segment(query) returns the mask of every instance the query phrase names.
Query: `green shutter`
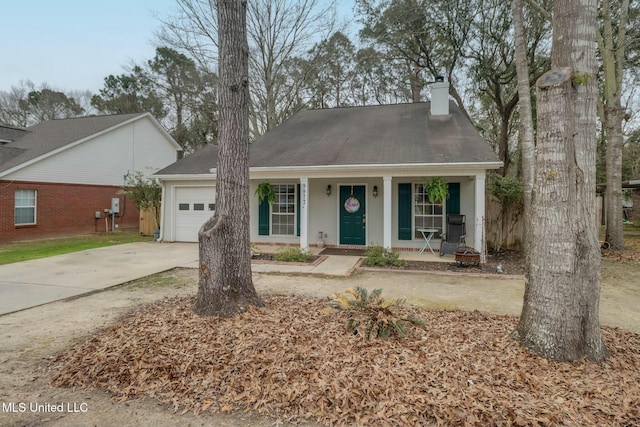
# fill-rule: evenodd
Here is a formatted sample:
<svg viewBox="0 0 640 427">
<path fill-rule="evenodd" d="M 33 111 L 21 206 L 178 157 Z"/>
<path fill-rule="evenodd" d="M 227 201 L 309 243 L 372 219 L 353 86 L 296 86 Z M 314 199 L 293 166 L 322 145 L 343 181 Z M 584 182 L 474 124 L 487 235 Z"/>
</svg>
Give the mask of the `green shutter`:
<svg viewBox="0 0 640 427">
<path fill-rule="evenodd" d="M 296 206 L 296 210 L 297 216 L 296 214 L 297 220 L 296 219 L 297 231 L 297 236 L 300 236 L 300 219 L 301 215 L 300 206 L 301 192 L 300 194 L 301 189 L 301 185 L 297 184 Z"/>
<path fill-rule="evenodd" d="M 460 214 L 460 183 L 449 183 L 448 185 L 449 197 L 446 202 L 446 211 L 447 215 L 454 214 Z"/>
<path fill-rule="evenodd" d="M 270 223 L 269 219 L 270 215 L 270 210 L 269 203 L 266 196 L 259 205 L 259 216 L 258 214 L 259 222 L 259 226 L 258 235 L 269 235 L 270 229 Z"/>
<path fill-rule="evenodd" d="M 398 183 L 398 240 L 412 240 L 412 189 L 410 183 Z"/>
</svg>

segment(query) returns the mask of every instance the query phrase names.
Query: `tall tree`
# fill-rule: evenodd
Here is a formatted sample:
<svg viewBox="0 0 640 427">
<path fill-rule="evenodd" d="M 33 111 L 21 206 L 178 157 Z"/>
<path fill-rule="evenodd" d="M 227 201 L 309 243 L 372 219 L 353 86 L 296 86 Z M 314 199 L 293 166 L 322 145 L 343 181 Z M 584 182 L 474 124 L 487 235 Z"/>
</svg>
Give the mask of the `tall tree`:
<svg viewBox="0 0 640 427">
<path fill-rule="evenodd" d="M 45 88 L 29 92 L 27 99 L 22 102 L 24 109 L 28 111 L 39 122 L 56 119 L 64 118 L 75 117 L 83 113 L 84 111 L 73 98 L 69 98 L 65 93 Z"/>
<path fill-rule="evenodd" d="M 31 125 L 30 120 L 28 112 L 21 108 L 21 101 L 26 99 L 27 95 L 30 90 L 27 85 L 34 87 L 33 83 L 29 81 L 27 82 L 21 81 L 19 85 L 12 85 L 9 92 L 0 91 L 0 123 L 13 126 L 22 127 L 26 127 Z"/>
<path fill-rule="evenodd" d="M 298 105 L 295 101 L 300 82 L 296 82 L 292 85 L 286 74 L 286 63 L 288 58 L 302 52 L 318 35 L 332 28 L 332 5 L 324 6 L 317 0 L 255 0 L 248 3 L 248 30 L 251 50 L 250 59 L 250 71 L 257 84 L 251 84 L 253 131 L 254 136 L 261 135 L 281 123 L 284 119 L 297 112 L 289 107 Z"/>
<path fill-rule="evenodd" d="M 597 69 L 595 42 L 596 30 L 597 0 L 567 0 L 553 2 L 553 22 L 552 69 L 537 81 L 537 97 L 538 138 L 536 148 L 537 152 L 530 215 L 531 235 L 539 237 L 530 242 L 523 309 L 515 334 L 522 345 L 547 358 L 565 361 L 583 358 L 598 362 L 606 357 L 606 347 L 600 329 L 598 313 L 600 289 L 600 257 L 597 226 L 595 222 L 595 185 Z"/>
<path fill-rule="evenodd" d="M 490 131 L 483 132 L 483 136 L 494 145 L 498 156 L 503 162 L 502 175 L 520 175 L 519 170 L 510 167 L 520 165 L 511 163 L 518 159 L 518 148 L 514 142 L 519 117 L 515 114 L 519 98 L 516 61 L 512 29 L 512 15 L 509 3 L 501 0 L 488 0 L 482 2 L 473 21 L 472 42 L 467 54 L 469 61 L 472 92 L 476 94 L 476 98 L 482 102 L 480 110 L 474 117 L 478 123 L 489 122 L 486 126 Z M 536 80 L 549 66 L 547 52 L 544 51 L 545 40 L 549 38 L 549 24 L 531 14 L 527 16 L 528 36 L 524 51 L 524 61 L 529 71 L 526 75 L 529 86 L 533 86 Z"/>
<path fill-rule="evenodd" d="M 410 100 L 410 96 L 406 96 L 406 88 L 402 89 L 401 78 L 398 74 L 398 68 L 392 64 L 390 59 L 386 58 L 384 54 L 373 47 L 365 47 L 356 52 L 355 60 L 353 93 L 352 96 L 355 105 L 385 104 L 403 102 Z"/>
<path fill-rule="evenodd" d="M 360 36 L 385 48 L 388 55 L 396 59 L 402 59 L 412 72 L 408 73 L 414 103 L 420 101 L 420 93 L 426 81 L 432 81 L 434 77 L 444 73 L 450 83 L 450 93 L 464 113 L 468 115 L 460 89 L 465 59 L 464 51 L 468 48 L 473 19 L 473 0 L 393 0 L 389 1 L 377 0 L 357 0 L 356 2 L 363 26 Z"/>
<path fill-rule="evenodd" d="M 214 215 L 199 230 L 199 250 L 200 258 L 199 287 L 194 309 L 197 314 L 228 317 L 245 310 L 248 305 L 263 305 L 253 286 L 251 269 L 249 219 L 249 111 L 248 48 L 246 30 L 246 0 L 218 0 L 219 75 L 220 125 L 216 187 L 216 209 Z"/>
<path fill-rule="evenodd" d="M 11 87 L 11 92 L 0 92 L 0 123 L 21 127 L 28 127 L 47 120 L 70 118 L 82 115 L 85 111 L 76 100 L 73 94 L 69 94 L 52 89 L 45 82 L 38 88 L 32 81 L 21 81 L 19 85 Z"/>
<path fill-rule="evenodd" d="M 344 107 L 351 104 L 350 96 L 352 92 L 352 84 L 354 80 L 354 62 L 355 48 L 352 42 L 341 32 L 337 32 L 315 45 L 308 55 L 309 59 L 304 62 L 307 69 L 307 89 L 310 93 L 311 105 L 317 108 Z"/>
<path fill-rule="evenodd" d="M 531 198 L 534 180 L 535 168 L 535 136 L 533 121 L 530 75 L 527 57 L 527 43 L 524 25 L 523 0 L 512 0 L 511 9 L 513 20 L 517 82 L 519 115 L 520 119 L 519 137 L 521 150 L 521 159 L 523 183 L 523 193 L 524 223 L 525 229 L 524 244 L 525 258 L 529 255 L 528 243 L 531 239 L 529 232 L 531 228 L 529 221 L 532 217 L 530 213 L 531 209 Z M 531 262 L 527 260 L 527 265 Z"/>
<path fill-rule="evenodd" d="M 99 95 L 93 95 L 91 102 L 92 106 L 101 112 L 115 114 L 120 114 L 144 112 L 150 112 L 156 119 L 161 120 L 166 114 L 162 101 L 154 89 L 152 85 L 141 76 L 142 70 L 137 65 L 130 74 L 123 74 L 118 76 L 110 75 L 104 79 L 104 88 L 99 91 Z"/>
<path fill-rule="evenodd" d="M 604 78 L 601 103 L 598 109 L 606 140 L 606 183 L 605 198 L 607 223 L 605 237 L 612 250 L 619 250 L 624 249 L 624 238 L 622 226 L 622 155 L 624 142 L 623 129 L 623 123 L 625 112 L 621 102 L 625 63 L 626 39 L 629 16 L 630 0 L 612 1 L 602 0 L 600 5 L 601 19 L 600 31 L 596 33 Z"/>
<path fill-rule="evenodd" d="M 185 151 L 190 152 L 208 143 L 215 142 L 217 135 L 217 76 L 211 71 L 198 69 L 194 60 L 179 52 L 169 47 L 157 47 L 155 56 L 143 66 L 137 68 L 144 84 L 153 87 L 158 96 L 162 101 L 167 114 L 163 123 L 178 143 L 182 146 Z"/>
<path fill-rule="evenodd" d="M 326 3 L 319 0 L 256 0 L 248 3 L 248 42 L 250 49 L 251 132 L 253 139 L 272 128 L 297 111 L 295 107 L 299 107 L 298 87 L 300 82 L 291 80 L 287 72 L 287 60 L 296 56 L 301 57 L 318 37 L 331 32 L 333 28 L 334 8 L 334 1 Z M 203 67 L 219 58 L 218 52 L 216 2 L 207 0 L 177 0 L 179 15 L 164 21 L 164 30 L 159 36 L 163 42 L 190 53 L 192 58 Z"/>
</svg>

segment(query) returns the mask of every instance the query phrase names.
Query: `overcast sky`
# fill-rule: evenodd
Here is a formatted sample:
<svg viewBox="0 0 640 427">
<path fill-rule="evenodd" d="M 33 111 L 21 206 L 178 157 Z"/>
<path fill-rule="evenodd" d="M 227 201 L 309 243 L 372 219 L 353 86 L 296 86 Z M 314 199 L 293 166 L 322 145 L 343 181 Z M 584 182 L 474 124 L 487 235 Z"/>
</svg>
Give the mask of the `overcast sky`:
<svg viewBox="0 0 640 427">
<path fill-rule="evenodd" d="M 156 52 L 153 44 L 154 32 L 161 26 L 158 17 L 169 17 L 176 8 L 175 0 L 0 0 L 0 12 L 2 19 L 0 26 L 0 90 L 7 91 L 22 80 L 30 80 L 38 87 L 44 82 L 57 91 L 87 90 L 97 93 L 103 86 L 104 78 L 110 74 L 118 75 L 125 72 L 124 67 L 134 62 L 139 63 L 152 58 Z M 350 13 L 353 0 L 337 0 Z"/>
<path fill-rule="evenodd" d="M 55 89 L 64 91 L 88 89 L 95 93 L 102 87 L 104 78 L 110 74 L 122 74 L 124 66 L 132 61 L 141 62 L 154 56 L 154 48 L 152 42 L 154 32 L 160 25 L 156 15 L 166 16 L 176 7 L 173 0 L 0 0 L 0 12 L 3 18 L 0 27 L 0 90 L 6 91 L 21 80 L 31 80 L 38 86 L 45 82 Z"/>
</svg>

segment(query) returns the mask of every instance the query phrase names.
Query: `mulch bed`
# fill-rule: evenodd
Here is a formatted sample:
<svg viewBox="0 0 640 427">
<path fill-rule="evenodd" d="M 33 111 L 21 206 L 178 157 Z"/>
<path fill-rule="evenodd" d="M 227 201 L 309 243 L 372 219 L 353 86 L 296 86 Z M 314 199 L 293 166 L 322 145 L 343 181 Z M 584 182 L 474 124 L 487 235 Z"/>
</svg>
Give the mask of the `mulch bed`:
<svg viewBox="0 0 640 427">
<path fill-rule="evenodd" d="M 264 296 L 265 308 L 250 307 L 246 312 L 231 319 L 198 317 L 191 312 L 193 298 L 172 298 L 134 312 L 117 324 L 56 358 L 50 369 L 54 386 L 107 389 L 119 401 L 151 396 L 180 412 L 251 410 L 287 421 L 311 419 L 326 425 L 405 426 L 442 425 L 449 426 L 532 425 L 640 425 L 640 393 L 638 371 L 640 364 L 640 336 L 620 329 L 602 328 L 611 354 L 601 366 L 587 362 L 560 363 L 549 361 L 523 350 L 510 336 L 517 322 L 514 317 L 489 315 L 478 312 L 434 311 L 404 307 L 401 314 L 412 314 L 426 321 L 426 329 L 410 329 L 409 337 L 366 341 L 362 336 L 344 333 L 348 314 L 329 309 L 327 301 L 300 296 Z"/>
<path fill-rule="evenodd" d="M 256 261 L 259 263 L 289 264 L 301 264 L 305 265 L 310 264 L 317 264 L 326 258 L 326 257 L 318 255 L 309 255 L 305 262 L 280 261 L 275 260 L 277 254 L 267 253 L 262 254 L 257 254 L 252 256 L 251 261 Z"/>
<path fill-rule="evenodd" d="M 524 275 L 525 271 L 524 260 L 519 252 L 501 252 L 487 255 L 486 262 L 477 266 L 473 265 L 464 266 L 457 263 L 452 256 L 446 256 L 442 258 L 450 262 L 407 261 L 407 266 L 399 267 L 370 267 L 377 268 L 419 271 L 444 271 L 462 273 L 494 274 L 499 275 Z"/>
</svg>

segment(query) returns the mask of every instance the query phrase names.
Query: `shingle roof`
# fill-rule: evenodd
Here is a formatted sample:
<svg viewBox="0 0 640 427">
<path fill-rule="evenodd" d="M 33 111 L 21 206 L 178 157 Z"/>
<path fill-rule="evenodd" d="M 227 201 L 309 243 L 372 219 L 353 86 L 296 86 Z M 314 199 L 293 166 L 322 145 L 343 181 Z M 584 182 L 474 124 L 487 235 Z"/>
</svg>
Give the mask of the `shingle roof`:
<svg viewBox="0 0 640 427">
<path fill-rule="evenodd" d="M 309 110 L 299 112 L 257 140 L 250 146 L 250 167 L 287 167 L 367 165 L 477 163 L 498 164 L 499 160 L 487 143 L 482 139 L 472 124 L 453 101 L 450 105 L 450 114 L 445 116 L 431 116 L 429 103 L 419 103 Z M 211 149 L 199 150 L 156 174 L 190 174 L 205 173 L 216 160 Z"/>
<path fill-rule="evenodd" d="M 26 133 L 26 129 L 13 127 L 12 126 L 0 125 L 0 144 L 7 141 L 13 141 L 18 138 L 22 136 Z"/>
<path fill-rule="evenodd" d="M 23 135 L 8 143 L 0 146 L 0 173 L 14 167 L 92 135 L 108 129 L 131 119 L 149 113 L 135 113 L 131 114 L 83 117 L 79 118 L 50 120 L 31 127 L 27 128 Z"/>
<path fill-rule="evenodd" d="M 217 155 L 218 147 L 217 145 L 209 144 L 200 149 L 188 156 L 158 171 L 154 175 L 194 174 L 209 174 L 211 169 L 216 167 L 217 163 Z"/>
</svg>

